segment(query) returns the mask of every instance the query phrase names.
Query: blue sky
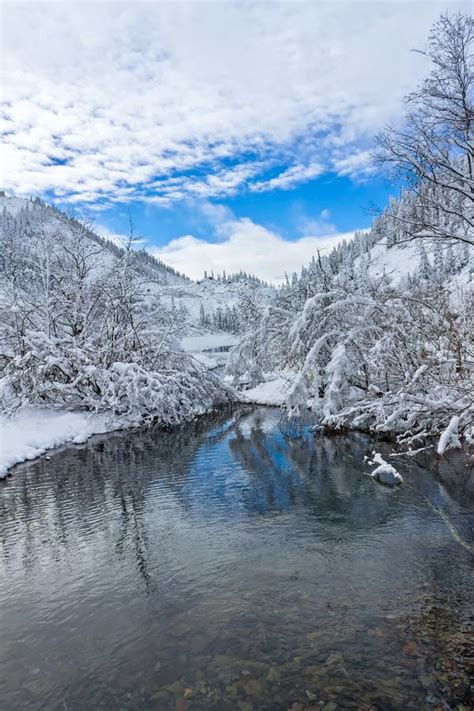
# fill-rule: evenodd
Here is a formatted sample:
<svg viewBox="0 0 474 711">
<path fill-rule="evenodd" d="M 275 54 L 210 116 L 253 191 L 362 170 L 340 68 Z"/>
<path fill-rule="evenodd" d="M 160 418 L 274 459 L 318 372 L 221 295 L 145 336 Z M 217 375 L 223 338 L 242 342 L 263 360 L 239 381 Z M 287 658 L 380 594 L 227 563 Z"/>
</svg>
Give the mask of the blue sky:
<svg viewBox="0 0 474 711">
<path fill-rule="evenodd" d="M 376 175 L 370 158 L 375 134 L 388 122 L 398 122 L 403 114 L 403 96 L 414 87 L 427 70 L 425 59 L 409 50 L 423 45 L 432 24 L 444 9 L 471 11 L 468 2 L 403 1 L 261 2 L 117 2 L 4 2 L 2 8 L 2 101 L 0 113 L 2 183 L 8 194 L 41 196 L 75 213 L 90 217 L 101 233 L 117 237 L 125 232 L 129 210 L 147 248 L 175 267 L 196 278 L 206 269 L 249 270 L 276 281 L 308 261 L 317 248 L 327 249 L 371 222 L 366 210 L 372 203 L 381 208 L 395 188 Z"/>
<path fill-rule="evenodd" d="M 257 194 L 245 192 L 219 201 L 207 201 L 207 204 L 226 205 L 238 219 L 248 217 L 288 240 L 293 240 L 310 233 L 323 235 L 367 228 L 371 221 L 371 208 L 385 206 L 389 195 L 397 190 L 384 177 L 376 176 L 358 183 L 347 177 L 329 173 L 304 183 L 289 191 L 272 191 Z M 200 238 L 212 240 L 217 239 L 213 223 L 199 207 L 199 201 L 189 201 L 170 207 L 162 207 L 142 202 L 134 202 L 130 209 L 136 231 L 150 243 L 160 246 L 184 234 L 193 234 Z M 119 233 L 125 231 L 128 220 L 128 210 L 114 206 L 101 212 L 96 219 L 113 232 Z"/>
</svg>

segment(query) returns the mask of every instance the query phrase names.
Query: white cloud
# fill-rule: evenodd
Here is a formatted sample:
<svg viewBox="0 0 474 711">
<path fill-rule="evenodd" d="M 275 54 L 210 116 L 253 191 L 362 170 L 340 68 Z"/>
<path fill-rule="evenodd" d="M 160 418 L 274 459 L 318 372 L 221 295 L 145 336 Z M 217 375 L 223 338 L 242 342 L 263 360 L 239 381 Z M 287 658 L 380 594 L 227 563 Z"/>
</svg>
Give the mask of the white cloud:
<svg viewBox="0 0 474 711">
<path fill-rule="evenodd" d="M 299 234 L 316 236 L 321 235 L 332 235 L 337 233 L 336 225 L 331 222 L 330 219 L 331 215 L 329 209 L 323 209 L 319 215 L 320 216 L 312 216 L 302 213 L 296 215 L 296 223 Z"/>
<path fill-rule="evenodd" d="M 275 283 L 280 283 L 284 280 L 285 272 L 291 275 L 295 271 L 300 271 L 302 265 L 306 265 L 319 250 L 324 254 L 344 239 L 351 239 L 354 233 L 332 234 L 324 236 L 307 236 L 291 241 L 287 241 L 277 234 L 254 222 L 247 218 L 227 220 L 227 215 L 225 221 L 219 226 L 219 233 L 227 235 L 219 242 L 213 244 L 188 234 L 173 240 L 163 247 L 150 249 L 152 253 L 169 265 L 195 279 L 202 278 L 204 270 L 220 273 L 224 270 L 228 273 L 243 270 Z"/>
<path fill-rule="evenodd" d="M 290 167 L 273 178 L 267 180 L 255 182 L 250 186 L 250 190 L 259 192 L 268 190 L 279 189 L 287 190 L 293 187 L 299 183 L 304 182 L 323 173 L 325 168 L 319 163 L 307 165 L 295 165 Z"/>
<path fill-rule="evenodd" d="M 331 212 L 326 208 L 322 210 L 319 214 L 312 214 L 303 209 L 302 205 L 296 201 L 293 207 L 293 221 L 295 225 L 297 234 L 303 237 L 310 235 L 313 237 L 335 235 L 338 231 L 337 227 L 331 220 Z"/>
<path fill-rule="evenodd" d="M 339 175 L 347 175 L 353 177 L 358 177 L 362 178 L 370 174 L 374 169 L 370 151 L 368 150 L 360 150 L 350 154 L 344 158 L 334 159 L 334 168 Z"/>
<path fill-rule="evenodd" d="M 104 196 L 119 202 L 142 197 L 164 205 L 191 196 L 208 197 L 232 194 L 240 190 L 288 189 L 330 166 L 351 176 L 367 169 L 361 158 L 374 131 L 400 112 L 400 99 L 425 70 L 424 60 L 408 50 L 423 43 L 430 25 L 447 5 L 443 2 L 264 3 L 60 2 L 3 3 L 2 11 L 2 92 L 4 100 L 0 117 L 3 132 L 2 169 L 4 187 L 23 194 L 53 192 L 70 201 L 93 201 Z M 448 5 L 471 11 L 466 1 Z M 269 167 L 279 175 L 269 179 L 264 173 Z"/>
</svg>

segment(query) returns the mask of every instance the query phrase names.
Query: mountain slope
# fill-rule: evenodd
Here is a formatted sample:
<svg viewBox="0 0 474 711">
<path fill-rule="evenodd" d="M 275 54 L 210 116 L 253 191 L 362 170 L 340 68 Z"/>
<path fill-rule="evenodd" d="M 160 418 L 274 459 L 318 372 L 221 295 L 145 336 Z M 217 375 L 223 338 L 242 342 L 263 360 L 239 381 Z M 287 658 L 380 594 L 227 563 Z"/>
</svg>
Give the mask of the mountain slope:
<svg viewBox="0 0 474 711">
<path fill-rule="evenodd" d="M 8 197 L 3 194 L 0 198 L 0 213 L 3 217 L 3 229 L 14 230 L 18 235 L 18 240 L 27 239 L 34 234 L 58 234 L 63 240 L 70 240 L 74 229 L 78 227 L 79 223 L 56 208 L 38 199 L 31 200 L 22 198 Z M 187 284 L 190 280 L 159 260 L 145 252 L 141 251 L 136 253 L 136 268 L 139 273 L 157 283 L 170 285 L 175 284 Z M 99 260 L 110 266 L 112 259 L 122 255 L 124 250 L 112 242 L 101 237 L 91 229 L 87 227 L 87 239 L 102 247 L 102 251 L 99 256 Z"/>
<path fill-rule="evenodd" d="M 133 251 L 133 267 L 144 281 L 144 287 L 149 295 L 159 298 L 164 308 L 173 313 L 182 333 L 225 331 L 235 332 L 243 327 L 238 311 L 242 302 L 254 301 L 263 307 L 271 302 L 275 295 L 275 289 L 250 278 L 223 281 L 208 277 L 197 284 L 141 249 Z M 0 195 L 0 229 L 4 235 L 8 233 L 20 249 L 24 240 L 39 239 L 43 236 L 57 235 L 65 244 L 71 240 L 73 232 L 78 229 L 79 223 L 55 208 L 39 200 L 30 200 Z M 124 253 L 124 249 L 98 235 L 92 229 L 86 228 L 86 238 L 101 249 L 96 258 L 104 270 L 110 268 Z"/>
</svg>

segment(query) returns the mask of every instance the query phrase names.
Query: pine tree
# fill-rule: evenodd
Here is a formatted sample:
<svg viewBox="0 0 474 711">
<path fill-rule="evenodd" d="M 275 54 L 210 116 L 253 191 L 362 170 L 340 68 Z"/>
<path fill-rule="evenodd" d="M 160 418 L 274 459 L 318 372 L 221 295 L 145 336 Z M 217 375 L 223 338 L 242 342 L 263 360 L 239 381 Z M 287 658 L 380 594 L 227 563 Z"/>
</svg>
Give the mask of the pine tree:
<svg viewBox="0 0 474 711">
<path fill-rule="evenodd" d="M 441 283 L 444 279 L 446 275 L 443 255 L 443 251 L 440 243 L 438 241 L 435 246 L 434 255 L 434 275 L 437 281 Z"/>
<path fill-rule="evenodd" d="M 447 248 L 446 253 L 446 272 L 449 276 L 456 272 L 456 262 L 455 258 L 452 244 L 450 243 Z"/>
<path fill-rule="evenodd" d="M 430 279 L 432 274 L 432 270 L 426 251 L 424 244 L 420 243 L 419 251 L 420 253 L 419 270 L 420 278 L 426 281 Z"/>
</svg>

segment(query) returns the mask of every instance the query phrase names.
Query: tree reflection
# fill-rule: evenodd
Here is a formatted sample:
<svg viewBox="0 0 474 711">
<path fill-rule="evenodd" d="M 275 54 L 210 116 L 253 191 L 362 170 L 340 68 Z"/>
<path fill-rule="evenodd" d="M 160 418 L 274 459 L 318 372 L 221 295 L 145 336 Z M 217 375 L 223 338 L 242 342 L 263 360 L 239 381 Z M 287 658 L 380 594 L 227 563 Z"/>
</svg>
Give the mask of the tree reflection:
<svg viewBox="0 0 474 711">
<path fill-rule="evenodd" d="M 366 436 L 354 434 L 336 437 L 317 436 L 313 433 L 308 423 L 300 422 L 297 427 L 279 421 L 280 414 L 246 410 L 205 418 L 169 432 L 155 429 L 131 433 L 117 433 L 93 439 L 83 446 L 67 448 L 23 468 L 0 491 L 0 538 L 3 565 L 30 570 L 47 555 L 59 564 L 66 559 L 69 551 L 86 549 L 99 532 L 108 539 L 117 557 L 133 554 L 137 569 L 146 586 L 151 586 L 149 529 L 160 516 L 160 536 L 167 530 L 166 507 L 189 520 L 220 520 L 257 515 L 281 513 L 296 507 L 317 526 L 320 521 L 334 521 L 339 533 L 374 528 L 406 514 L 406 492 L 387 491 L 368 479 L 363 457 L 373 445 Z M 438 489 L 434 480 L 424 477 L 424 496 L 435 496 Z"/>
<path fill-rule="evenodd" d="M 192 463 L 202 445 L 213 446 L 225 438 L 241 415 L 228 416 L 220 414 L 168 431 L 155 428 L 131 433 L 113 433 L 106 436 L 93 438 L 84 445 L 77 447 L 72 446 L 54 453 L 50 460 L 42 459 L 19 468 L 12 479 L 0 489 L 0 541 L 3 564 L 17 565 L 19 560 L 24 571 L 31 569 L 47 554 L 57 561 L 65 560 L 69 550 L 83 547 L 100 530 L 115 541 L 114 550 L 121 556 L 127 548 L 134 551 L 137 568 L 147 586 L 151 583 L 148 565 L 146 523 L 143 518 L 150 489 L 156 482 L 172 491 L 177 501 L 186 508 L 188 497 L 185 490 L 186 479 L 192 472 Z"/>
</svg>

